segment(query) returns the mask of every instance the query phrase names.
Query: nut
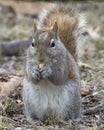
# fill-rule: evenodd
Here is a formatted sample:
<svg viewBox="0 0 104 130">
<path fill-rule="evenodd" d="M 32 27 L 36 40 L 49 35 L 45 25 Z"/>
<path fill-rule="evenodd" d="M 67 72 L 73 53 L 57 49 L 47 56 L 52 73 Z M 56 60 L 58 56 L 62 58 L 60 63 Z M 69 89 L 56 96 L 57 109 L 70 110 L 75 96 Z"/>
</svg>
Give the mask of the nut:
<svg viewBox="0 0 104 130">
<path fill-rule="evenodd" d="M 44 67 L 44 64 L 39 64 L 39 68 L 41 71 Z"/>
</svg>

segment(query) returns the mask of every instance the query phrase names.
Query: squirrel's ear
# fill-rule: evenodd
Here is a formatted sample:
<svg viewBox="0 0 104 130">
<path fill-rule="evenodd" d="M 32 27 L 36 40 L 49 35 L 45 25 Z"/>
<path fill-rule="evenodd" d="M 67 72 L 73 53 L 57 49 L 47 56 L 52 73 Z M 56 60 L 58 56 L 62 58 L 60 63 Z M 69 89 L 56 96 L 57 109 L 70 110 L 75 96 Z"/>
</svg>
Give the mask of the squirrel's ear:
<svg viewBox="0 0 104 130">
<path fill-rule="evenodd" d="M 58 27 L 57 22 L 55 22 L 52 28 L 52 29 L 57 35 Z"/>
<path fill-rule="evenodd" d="M 35 33 L 37 29 L 36 22 L 34 19 L 34 33 Z"/>
</svg>

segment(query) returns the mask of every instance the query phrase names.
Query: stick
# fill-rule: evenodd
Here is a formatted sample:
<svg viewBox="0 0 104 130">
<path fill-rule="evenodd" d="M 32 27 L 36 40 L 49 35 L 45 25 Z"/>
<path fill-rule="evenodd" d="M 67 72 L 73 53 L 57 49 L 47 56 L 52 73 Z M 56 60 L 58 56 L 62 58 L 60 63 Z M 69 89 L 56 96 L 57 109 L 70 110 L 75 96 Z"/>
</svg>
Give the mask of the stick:
<svg viewBox="0 0 104 130">
<path fill-rule="evenodd" d="M 104 109 L 104 100 L 103 100 L 99 102 L 99 104 L 93 107 L 87 109 L 83 111 L 83 115 L 84 114 L 96 113 L 98 111 L 103 111 Z"/>
</svg>

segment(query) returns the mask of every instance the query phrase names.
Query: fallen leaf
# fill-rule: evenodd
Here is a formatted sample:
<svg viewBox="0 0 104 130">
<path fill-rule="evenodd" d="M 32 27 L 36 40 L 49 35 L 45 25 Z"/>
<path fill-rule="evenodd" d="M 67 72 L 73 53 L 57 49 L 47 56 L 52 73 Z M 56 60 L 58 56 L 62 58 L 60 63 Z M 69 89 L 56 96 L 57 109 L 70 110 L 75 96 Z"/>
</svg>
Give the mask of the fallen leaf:
<svg viewBox="0 0 104 130">
<path fill-rule="evenodd" d="M 4 99 L 14 92 L 20 85 L 21 83 L 21 78 L 17 76 L 11 75 L 7 75 L 9 74 L 5 75 L 2 75 L 2 79 L 1 77 L 2 80 L 0 80 L 0 100 Z M 5 80 L 5 77 L 7 79 L 8 77 L 8 80 Z"/>
<path fill-rule="evenodd" d="M 84 96 L 90 95 L 92 92 L 93 91 L 89 90 L 82 89 L 81 91 L 81 95 Z"/>
</svg>

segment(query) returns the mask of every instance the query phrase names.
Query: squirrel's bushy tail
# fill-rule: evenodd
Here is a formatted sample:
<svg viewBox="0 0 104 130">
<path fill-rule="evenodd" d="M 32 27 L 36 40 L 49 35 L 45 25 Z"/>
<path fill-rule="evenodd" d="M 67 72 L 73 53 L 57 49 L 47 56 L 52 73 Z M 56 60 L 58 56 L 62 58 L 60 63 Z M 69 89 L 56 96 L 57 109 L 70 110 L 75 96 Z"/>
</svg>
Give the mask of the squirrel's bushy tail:
<svg viewBox="0 0 104 130">
<path fill-rule="evenodd" d="M 38 25 L 40 28 L 43 27 L 49 27 L 53 26 L 54 22 L 57 22 L 58 26 L 58 35 L 65 46 L 76 60 L 77 58 L 77 47 L 79 46 L 80 42 L 84 42 L 84 37 L 83 37 L 85 30 L 85 21 L 84 16 L 76 12 L 76 11 L 64 6 L 60 5 L 58 6 L 52 7 L 51 9 L 47 10 L 43 10 L 39 17 Z"/>
</svg>

